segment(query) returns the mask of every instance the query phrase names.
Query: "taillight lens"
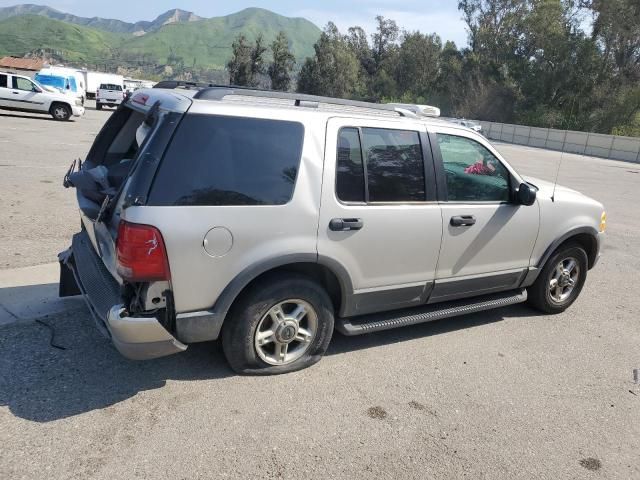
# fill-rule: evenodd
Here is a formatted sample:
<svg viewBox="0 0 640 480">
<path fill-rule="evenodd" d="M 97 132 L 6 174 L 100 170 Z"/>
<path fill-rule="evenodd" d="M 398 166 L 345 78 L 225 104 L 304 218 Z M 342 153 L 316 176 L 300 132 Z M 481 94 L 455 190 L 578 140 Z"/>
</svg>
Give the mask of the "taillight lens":
<svg viewBox="0 0 640 480">
<path fill-rule="evenodd" d="M 160 231 L 152 226 L 130 223 L 122 220 L 119 225 L 116 245 L 117 255 L 117 271 L 122 278 L 130 282 L 144 282 L 170 280 L 170 273 L 165 245 Z"/>
</svg>

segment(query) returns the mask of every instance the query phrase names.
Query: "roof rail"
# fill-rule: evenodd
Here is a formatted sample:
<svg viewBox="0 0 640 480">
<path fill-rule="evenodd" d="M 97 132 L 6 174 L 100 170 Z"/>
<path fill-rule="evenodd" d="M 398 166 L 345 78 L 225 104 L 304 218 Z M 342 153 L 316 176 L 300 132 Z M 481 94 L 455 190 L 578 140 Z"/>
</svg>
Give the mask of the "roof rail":
<svg viewBox="0 0 640 480">
<path fill-rule="evenodd" d="M 212 83 L 202 83 L 185 81 L 173 80 L 165 80 L 157 83 L 153 88 L 168 89 L 176 89 L 180 88 L 185 89 L 201 89 L 211 87 L 215 87 L 216 85 Z"/>
<path fill-rule="evenodd" d="M 367 102 L 304 94 L 283 92 L 270 90 L 264 90 L 233 86 L 216 86 L 204 88 L 194 95 L 194 99 L 215 100 L 222 100 L 228 96 L 246 96 L 250 97 L 289 100 L 293 101 L 296 107 L 318 108 L 320 103 L 331 105 L 346 106 L 374 110 L 381 110 L 397 114 L 404 117 L 417 118 L 416 114 L 407 109 L 392 105 Z"/>
<path fill-rule="evenodd" d="M 416 114 L 410 110 L 398 105 L 382 104 L 320 96 L 259 89 L 249 87 L 231 86 L 181 81 L 161 81 L 153 88 L 170 89 L 179 89 L 200 90 L 194 95 L 193 99 L 212 100 L 220 101 L 229 96 L 239 96 L 287 100 L 293 101 L 296 107 L 318 108 L 321 103 L 332 105 L 344 106 L 375 110 L 381 110 L 411 118 L 419 118 Z"/>
</svg>

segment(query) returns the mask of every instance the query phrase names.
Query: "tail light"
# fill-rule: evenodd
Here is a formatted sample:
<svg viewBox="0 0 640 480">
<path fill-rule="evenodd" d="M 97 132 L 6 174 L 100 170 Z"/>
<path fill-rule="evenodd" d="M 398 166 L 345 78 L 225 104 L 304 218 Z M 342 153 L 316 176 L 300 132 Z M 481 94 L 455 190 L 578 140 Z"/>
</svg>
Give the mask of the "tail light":
<svg viewBox="0 0 640 480">
<path fill-rule="evenodd" d="M 170 280 L 170 273 L 166 250 L 162 235 L 159 230 L 152 226 L 137 224 L 121 221 L 119 225 L 116 245 L 117 255 L 117 271 L 122 278 L 130 282 L 145 282 Z"/>
<path fill-rule="evenodd" d="M 99 90 L 97 90 L 96 93 L 96 98 L 99 98 L 100 94 L 99 96 Z"/>
</svg>

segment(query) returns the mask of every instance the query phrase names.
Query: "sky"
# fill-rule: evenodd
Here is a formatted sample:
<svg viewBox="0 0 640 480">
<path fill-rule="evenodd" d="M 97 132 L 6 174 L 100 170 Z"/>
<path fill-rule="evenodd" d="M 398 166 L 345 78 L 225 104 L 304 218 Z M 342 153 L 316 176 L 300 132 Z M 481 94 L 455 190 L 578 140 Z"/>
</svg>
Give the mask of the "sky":
<svg viewBox="0 0 640 480">
<path fill-rule="evenodd" d="M 439 34 L 443 41 L 452 40 L 459 46 L 467 45 L 467 34 L 460 13 L 457 9 L 457 0 L 319 0 L 281 0 L 255 1 L 236 0 L 232 2 L 214 2 L 203 0 L 157 0 L 153 2 L 132 2 L 128 0 L 110 0 L 106 2 L 91 0 L 53 0 L 42 3 L 58 10 L 80 16 L 114 18 L 130 22 L 145 20 L 152 20 L 168 10 L 175 8 L 191 11 L 202 17 L 212 17 L 230 14 L 248 7 L 261 7 L 289 17 L 304 17 L 321 27 L 331 20 L 345 33 L 349 26 L 360 25 L 370 34 L 375 30 L 375 17 L 379 15 L 396 20 L 399 26 L 404 30 Z M 10 6 L 20 3 L 20 0 L 0 0 L 0 7 Z M 25 3 L 41 3 L 25 0 Z"/>
</svg>

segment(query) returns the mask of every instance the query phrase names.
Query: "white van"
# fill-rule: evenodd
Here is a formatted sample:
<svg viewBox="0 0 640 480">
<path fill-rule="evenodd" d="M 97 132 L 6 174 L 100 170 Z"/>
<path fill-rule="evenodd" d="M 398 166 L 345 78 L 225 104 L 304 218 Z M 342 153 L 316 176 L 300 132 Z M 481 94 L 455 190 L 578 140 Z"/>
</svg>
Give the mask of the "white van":
<svg viewBox="0 0 640 480">
<path fill-rule="evenodd" d="M 83 106 L 87 97 L 86 84 L 86 80 L 84 74 L 77 69 L 57 66 L 44 68 L 35 76 L 38 77 L 42 76 L 62 79 L 60 84 L 64 84 L 64 88 L 73 92 L 77 98 L 81 100 Z M 72 78 L 71 82 L 67 81 Z"/>
</svg>

